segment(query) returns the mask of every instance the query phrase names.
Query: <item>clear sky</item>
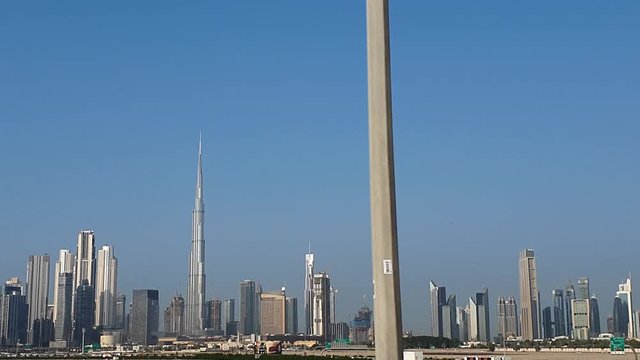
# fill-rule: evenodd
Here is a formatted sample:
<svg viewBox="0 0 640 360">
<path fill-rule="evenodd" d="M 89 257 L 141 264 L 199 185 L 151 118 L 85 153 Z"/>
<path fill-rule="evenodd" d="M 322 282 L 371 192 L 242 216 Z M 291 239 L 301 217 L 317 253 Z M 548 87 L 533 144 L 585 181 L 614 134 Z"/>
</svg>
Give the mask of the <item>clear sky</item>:
<svg viewBox="0 0 640 360">
<path fill-rule="evenodd" d="M 129 295 L 132 288 L 158 288 L 163 307 L 174 292 L 185 293 L 194 193 L 198 132 L 203 131 L 208 297 L 236 298 L 241 279 L 258 279 L 268 291 L 284 286 L 302 303 L 305 251 L 311 241 L 318 271 L 328 271 L 338 294 L 337 318 L 346 321 L 371 294 L 366 81 L 365 2 L 361 0 L 273 1 L 144 1 L 96 2 L 74 1 L 1 1 L 0 15 L 0 278 L 25 277 L 27 255 L 47 252 L 55 256 L 59 248 L 74 248 L 79 229 L 94 229 L 98 245 L 113 244 L 120 263 L 119 288 Z M 550 304 L 552 289 L 580 276 L 591 277 L 592 291 L 600 298 L 602 318 L 610 314 L 617 284 L 630 272 L 639 275 L 638 256 L 640 248 L 640 121 L 640 1 L 407 1 L 391 0 L 390 9 L 398 216 L 404 325 L 418 333 L 428 332 L 428 279 L 432 279 L 458 296 L 458 305 L 486 285 L 493 305 L 499 295 L 518 295 L 517 259 L 520 248 L 535 248 L 543 304 Z M 496 330 L 495 309 L 492 305 L 492 333 Z"/>
</svg>

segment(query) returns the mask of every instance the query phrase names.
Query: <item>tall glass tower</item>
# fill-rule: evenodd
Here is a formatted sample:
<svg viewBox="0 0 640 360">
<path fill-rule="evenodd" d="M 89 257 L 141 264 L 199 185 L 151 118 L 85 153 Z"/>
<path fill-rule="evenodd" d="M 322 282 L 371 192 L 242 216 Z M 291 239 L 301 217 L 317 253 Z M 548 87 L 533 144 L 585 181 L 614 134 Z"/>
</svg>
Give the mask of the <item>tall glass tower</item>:
<svg viewBox="0 0 640 360">
<path fill-rule="evenodd" d="M 204 214 L 203 187 L 202 154 L 202 142 L 200 137 L 198 152 L 198 157 L 197 174 L 195 190 L 195 205 L 192 214 L 192 236 L 191 249 L 189 261 L 189 268 L 188 283 L 186 297 L 186 303 L 185 330 L 188 335 L 196 335 L 201 334 L 204 329 L 205 280 L 206 282 L 205 266 Z"/>
<path fill-rule="evenodd" d="M 526 249 L 521 251 L 520 255 L 519 264 L 520 285 L 521 333 L 523 340 L 528 340 L 539 339 L 542 338 L 539 293 L 537 286 L 537 280 L 535 256 L 533 249 Z"/>
</svg>

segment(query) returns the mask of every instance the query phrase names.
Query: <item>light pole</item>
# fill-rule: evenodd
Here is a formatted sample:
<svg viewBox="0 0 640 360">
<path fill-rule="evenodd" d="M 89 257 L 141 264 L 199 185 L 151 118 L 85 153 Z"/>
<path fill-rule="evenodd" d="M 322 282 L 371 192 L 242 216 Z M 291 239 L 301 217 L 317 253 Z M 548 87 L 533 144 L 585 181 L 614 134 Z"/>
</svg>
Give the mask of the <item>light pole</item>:
<svg viewBox="0 0 640 360">
<path fill-rule="evenodd" d="M 82 328 L 82 344 L 81 353 L 84 353 L 85 349 L 85 338 L 86 328 Z"/>
<path fill-rule="evenodd" d="M 372 243 L 372 260 L 374 291 L 374 310 L 375 352 L 376 360 L 398 360 L 402 358 L 401 330 L 402 331 L 397 234 L 392 122 L 389 32 L 388 0 L 367 0 L 366 7 L 367 31 L 368 91 L 370 170 L 371 223 Z"/>
</svg>

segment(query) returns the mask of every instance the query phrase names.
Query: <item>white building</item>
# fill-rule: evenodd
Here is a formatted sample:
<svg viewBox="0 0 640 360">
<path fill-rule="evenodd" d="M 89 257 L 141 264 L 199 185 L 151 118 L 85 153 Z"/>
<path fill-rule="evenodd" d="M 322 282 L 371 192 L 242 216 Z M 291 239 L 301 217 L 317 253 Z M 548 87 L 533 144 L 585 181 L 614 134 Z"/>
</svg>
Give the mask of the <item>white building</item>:
<svg viewBox="0 0 640 360">
<path fill-rule="evenodd" d="M 627 337 L 631 339 L 637 337 L 636 326 L 637 320 L 634 316 L 633 310 L 632 295 L 632 286 L 630 276 L 625 282 L 619 285 L 618 290 L 616 294 L 622 301 L 627 303 L 628 319 L 629 319 L 628 326 L 628 333 Z"/>
<path fill-rule="evenodd" d="M 105 329 L 112 329 L 116 327 L 116 306 L 117 284 L 117 260 L 114 256 L 114 250 L 112 246 L 103 246 L 97 253 L 96 263 L 97 263 L 96 271 L 95 290 L 95 325 L 100 326 Z"/>
<path fill-rule="evenodd" d="M 34 321 L 47 319 L 47 311 L 49 288 L 50 266 L 50 259 L 49 255 L 41 255 L 37 256 L 29 256 L 27 267 L 27 304 L 29 305 L 28 312 L 28 321 L 27 325 L 29 342 L 33 343 L 34 337 Z"/>
<path fill-rule="evenodd" d="M 578 340 L 588 340 L 590 332 L 590 309 L 589 299 L 572 299 L 571 303 L 572 313 L 572 318 L 574 338 Z"/>
<path fill-rule="evenodd" d="M 59 252 L 59 256 L 58 260 L 55 265 L 54 282 L 54 294 L 53 301 L 54 299 L 53 321 L 57 320 L 57 313 L 59 301 L 58 291 L 59 285 L 59 276 L 62 274 L 71 274 L 73 273 L 75 258 L 71 251 L 66 249 L 61 249 Z"/>
<path fill-rule="evenodd" d="M 329 337 L 331 329 L 330 316 L 331 312 L 330 305 L 330 280 L 328 274 L 324 273 L 314 274 L 313 281 L 313 320 L 312 335 L 318 336 Z"/>
</svg>

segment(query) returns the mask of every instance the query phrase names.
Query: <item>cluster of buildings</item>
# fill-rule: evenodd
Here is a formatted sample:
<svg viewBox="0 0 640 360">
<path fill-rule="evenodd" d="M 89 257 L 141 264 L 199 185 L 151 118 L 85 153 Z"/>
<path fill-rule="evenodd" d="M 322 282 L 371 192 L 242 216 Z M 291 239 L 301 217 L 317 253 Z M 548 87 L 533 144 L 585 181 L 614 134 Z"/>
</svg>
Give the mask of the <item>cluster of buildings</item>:
<svg viewBox="0 0 640 360">
<path fill-rule="evenodd" d="M 431 322 L 431 332 L 433 336 L 443 337 L 453 339 L 458 339 L 465 342 L 487 342 L 491 340 L 489 310 L 489 296 L 488 289 L 484 288 L 481 292 L 476 293 L 474 297 L 469 297 L 468 304 L 464 307 L 458 307 L 456 301 L 456 295 L 446 295 L 446 287 L 436 285 L 435 281 L 430 281 L 430 293 L 432 321 Z"/>
<path fill-rule="evenodd" d="M 537 271 L 534 250 L 526 249 L 520 252 L 519 261 L 519 283 L 520 297 L 519 306 L 514 296 L 507 297 L 499 296 L 497 302 L 497 337 L 492 339 L 489 322 L 489 300 L 487 288 L 470 299 L 465 307 L 457 307 L 455 295 L 446 296 L 446 289 L 430 281 L 430 294 L 432 319 L 431 328 L 433 335 L 456 339 L 466 342 L 486 342 L 494 340 L 499 343 L 516 340 L 533 340 L 563 338 L 583 340 L 615 336 L 627 338 L 637 338 L 640 315 L 640 311 L 634 311 L 632 299 L 632 286 L 630 277 L 619 285 L 614 297 L 612 313 L 607 316 L 606 330 L 601 328 L 600 313 L 598 299 L 590 291 L 588 277 L 579 278 L 575 286 L 571 281 L 564 289 L 560 288 L 551 290 L 550 306 L 543 306 L 537 283 Z"/>
<path fill-rule="evenodd" d="M 67 348 L 97 342 L 101 333 L 120 338 L 126 330 L 135 339 L 145 334 L 141 327 L 146 326 L 147 314 L 137 311 L 143 301 L 149 303 L 147 311 L 153 312 L 152 306 L 158 307 L 157 291 L 149 290 L 134 290 L 131 306 L 131 318 L 126 317 L 126 296 L 117 293 L 118 260 L 114 255 L 114 246 L 105 245 L 96 250 L 96 237 L 94 231 L 86 230 L 78 234 L 76 253 L 66 249 L 61 249 L 52 275 L 50 255 L 37 255 L 28 257 L 26 282 L 22 283 L 19 278 L 11 278 L 4 284 L 0 298 L 0 346 L 11 347 L 20 344 L 30 344 L 35 347 Z M 50 299 L 50 278 L 53 278 L 53 298 Z"/>
<path fill-rule="evenodd" d="M 107 347 L 125 343 L 144 345 L 155 345 L 161 335 L 195 339 L 213 336 L 239 337 L 256 336 L 284 336 L 314 339 L 320 342 L 331 341 L 351 341 L 365 345 L 373 340 L 371 312 L 364 304 L 351 324 L 337 321 L 335 315 L 337 290 L 332 287 L 328 273 L 314 271 L 314 254 L 309 250 L 305 257 L 304 329 L 298 329 L 298 302 L 296 297 L 288 296 L 284 287 L 274 291 L 263 291 L 261 284 L 253 279 L 240 282 L 238 304 L 233 298 L 206 300 L 203 169 L 202 164 L 202 141 L 199 145 L 194 208 L 192 214 L 192 236 L 185 298 L 176 292 L 164 311 L 164 332 L 160 332 L 159 292 L 152 289 L 133 289 L 131 302 L 127 304 L 126 296 L 117 292 L 118 262 L 112 245 L 104 245 L 96 251 L 96 234 L 90 230 L 80 231 L 75 254 L 69 249 L 61 249 L 52 276 L 49 255 L 30 256 L 28 260 L 26 284 L 16 278 L 9 279 L 2 288 L 0 299 L 0 347 L 11 347 L 29 345 L 38 348 L 71 348 L 99 342 Z M 50 281 L 53 277 L 53 298 L 50 299 Z M 236 318 L 236 306 L 240 314 Z"/>
<path fill-rule="evenodd" d="M 638 333 L 638 312 L 633 310 L 632 295 L 631 277 L 619 285 L 614 297 L 612 313 L 607 318 L 606 334 L 601 327 L 599 304 L 598 299 L 590 292 L 589 281 L 587 277 L 578 278 L 577 289 L 571 282 L 563 289 L 555 289 L 551 291 L 551 305 L 542 308 L 541 299 L 537 284 L 537 275 L 534 251 L 530 249 L 526 249 L 520 252 L 519 264 L 520 282 L 520 296 L 521 302 L 519 328 L 512 328 L 503 321 L 504 331 L 498 333 L 502 338 L 519 337 L 526 340 L 543 339 L 550 339 L 560 337 L 582 340 L 598 338 L 602 335 L 629 338 L 636 338 Z"/>
</svg>

